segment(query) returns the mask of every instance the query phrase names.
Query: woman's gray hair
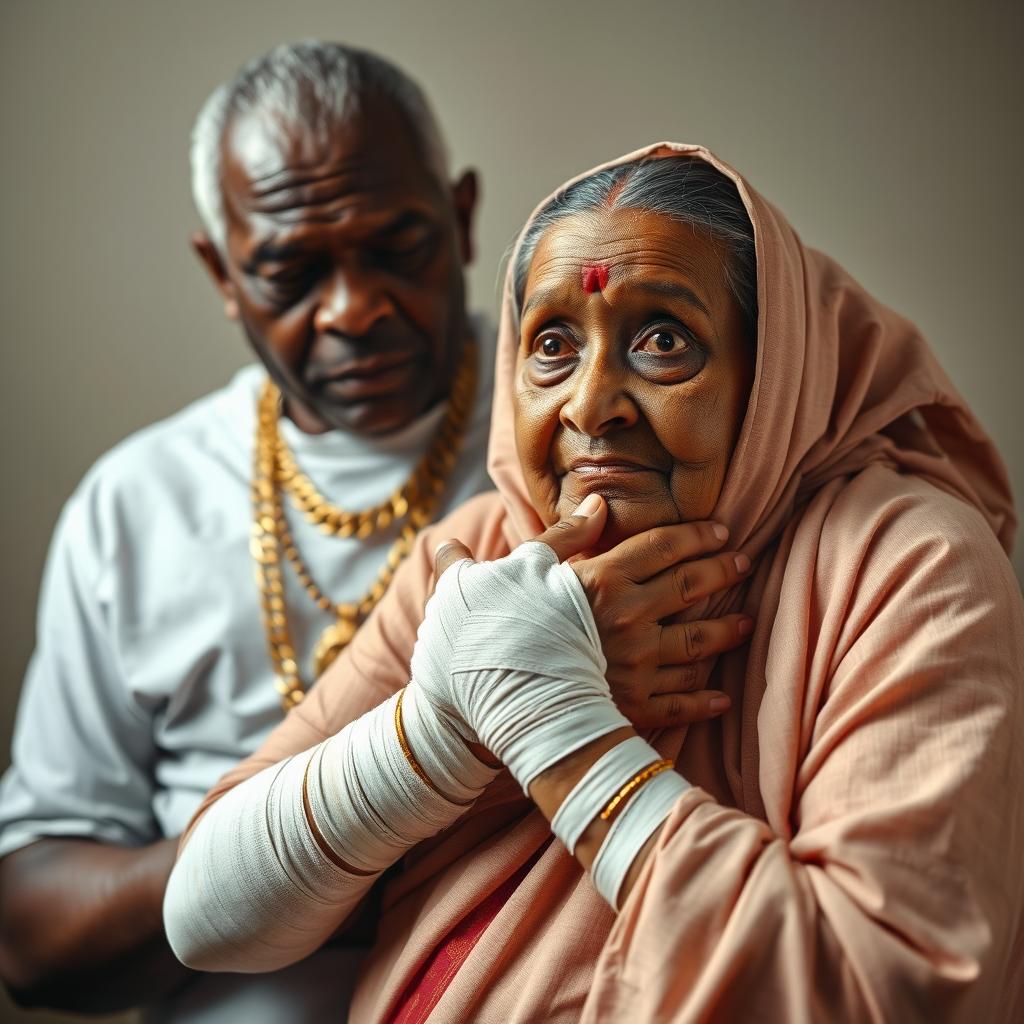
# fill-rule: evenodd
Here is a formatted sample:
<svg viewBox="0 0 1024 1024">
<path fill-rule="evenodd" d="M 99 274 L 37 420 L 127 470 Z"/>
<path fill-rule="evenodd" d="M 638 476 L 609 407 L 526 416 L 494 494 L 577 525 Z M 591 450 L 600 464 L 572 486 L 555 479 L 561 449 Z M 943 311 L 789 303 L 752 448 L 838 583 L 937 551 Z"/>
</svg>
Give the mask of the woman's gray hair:
<svg viewBox="0 0 1024 1024">
<path fill-rule="evenodd" d="M 527 277 L 537 244 L 547 229 L 562 219 L 591 210 L 634 209 L 659 213 L 680 222 L 706 230 L 710 236 L 723 242 L 729 253 L 724 269 L 727 284 L 740 305 L 749 339 L 756 339 L 757 308 L 756 256 L 753 228 L 739 193 L 731 181 L 702 159 L 681 158 L 645 158 L 595 173 L 571 185 L 554 196 L 532 221 L 517 252 L 513 273 L 513 299 L 517 324 L 521 314 Z"/>
<path fill-rule="evenodd" d="M 325 137 L 361 110 L 371 97 L 391 100 L 418 135 L 426 163 L 442 184 L 447 182 L 448 158 L 438 124 L 422 89 L 407 75 L 391 63 L 372 53 L 337 43 L 308 41 L 280 45 L 245 65 L 234 78 L 218 87 L 202 106 L 193 127 L 190 153 L 193 200 L 210 240 L 223 252 L 227 235 L 220 177 L 221 149 L 224 131 L 232 117 L 253 110 L 272 110 L 302 124 L 319 137 Z"/>
</svg>

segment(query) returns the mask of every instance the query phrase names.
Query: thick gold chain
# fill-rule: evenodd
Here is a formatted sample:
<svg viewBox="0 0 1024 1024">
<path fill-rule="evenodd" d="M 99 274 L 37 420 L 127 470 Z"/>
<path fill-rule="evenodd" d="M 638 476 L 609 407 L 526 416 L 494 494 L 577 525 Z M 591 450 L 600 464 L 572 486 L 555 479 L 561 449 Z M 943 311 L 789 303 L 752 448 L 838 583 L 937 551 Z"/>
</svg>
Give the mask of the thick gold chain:
<svg viewBox="0 0 1024 1024">
<path fill-rule="evenodd" d="M 364 539 L 410 515 L 410 510 L 436 500 L 442 493 L 465 427 L 465 421 L 472 406 L 476 385 L 475 344 L 469 343 L 464 348 L 473 354 L 464 360 L 453 384 L 449 408 L 433 444 L 421 460 L 406 483 L 378 505 L 358 512 L 349 512 L 329 502 L 317 489 L 309 477 L 299 469 L 292 453 L 278 433 L 276 441 L 277 482 L 289 494 L 295 507 L 304 513 L 307 519 L 325 532 L 337 536 Z"/>
<path fill-rule="evenodd" d="M 283 561 L 289 562 L 310 598 L 324 611 L 334 610 L 338 620 L 323 632 L 314 651 L 314 669 L 318 677 L 353 638 L 357 630 L 386 591 L 401 561 L 410 553 L 417 534 L 432 518 L 461 444 L 475 397 L 477 372 L 475 342 L 470 338 L 465 344 L 444 419 L 431 446 L 407 482 L 379 506 L 351 513 L 328 502 L 299 468 L 278 430 L 281 401 L 279 390 L 268 379 L 258 399 L 252 496 L 253 522 L 250 545 L 270 658 L 285 711 L 301 702 L 305 692 L 287 618 L 283 573 Z M 333 536 L 365 538 L 397 524 L 402 527 L 372 585 L 358 602 L 335 604 L 316 583 L 299 552 L 287 521 L 282 496 L 285 491 L 308 519 Z"/>
</svg>

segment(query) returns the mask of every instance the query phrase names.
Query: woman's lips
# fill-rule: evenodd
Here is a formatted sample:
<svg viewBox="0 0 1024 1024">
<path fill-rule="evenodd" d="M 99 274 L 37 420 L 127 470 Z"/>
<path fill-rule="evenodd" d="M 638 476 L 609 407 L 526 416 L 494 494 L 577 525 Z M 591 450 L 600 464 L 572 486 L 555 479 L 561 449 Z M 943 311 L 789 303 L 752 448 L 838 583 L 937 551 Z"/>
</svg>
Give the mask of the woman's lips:
<svg viewBox="0 0 1024 1024">
<path fill-rule="evenodd" d="M 597 462 L 578 461 L 569 466 L 569 471 L 581 475 L 602 474 L 606 475 L 613 474 L 648 472 L 653 471 L 650 467 L 626 461 L 609 460 Z"/>
<path fill-rule="evenodd" d="M 607 499 L 632 496 L 651 490 L 655 480 L 663 486 L 665 475 L 650 467 L 628 462 L 576 462 L 563 474 L 561 487 L 581 496 L 593 493 L 600 493 Z"/>
</svg>

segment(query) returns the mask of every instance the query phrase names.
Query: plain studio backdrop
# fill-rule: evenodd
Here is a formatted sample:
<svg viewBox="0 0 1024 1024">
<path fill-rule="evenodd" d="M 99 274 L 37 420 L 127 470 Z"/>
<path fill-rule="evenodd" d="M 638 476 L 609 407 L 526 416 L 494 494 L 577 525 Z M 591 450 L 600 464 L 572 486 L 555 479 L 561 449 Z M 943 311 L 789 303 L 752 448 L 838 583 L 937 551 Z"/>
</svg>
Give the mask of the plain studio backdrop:
<svg viewBox="0 0 1024 1024">
<path fill-rule="evenodd" d="M 1024 153 L 1019 52 L 1024 24 L 1021 4 L 867 3 L 523 2 L 358 3 L 336 0 L 279 3 L 4 0 L 0 9 L 0 120 L 2 144 L 0 315 L 3 344 L 2 458 L 4 591 L 1 646 L 0 757 L 5 764 L 15 705 L 34 637 L 35 606 L 46 547 L 60 508 L 92 461 L 121 438 L 226 382 L 249 355 L 186 243 L 198 223 L 189 193 L 188 142 L 191 122 L 207 94 L 246 60 L 279 42 L 315 37 L 360 44 L 388 56 L 418 79 L 433 100 L 452 152 L 454 170 L 476 166 L 483 183 L 477 259 L 469 274 L 473 307 L 495 312 L 500 256 L 536 202 L 572 173 L 661 138 L 702 143 L 731 163 L 786 213 L 806 241 L 832 254 L 877 296 L 916 322 L 1001 449 L 1019 497 L 1024 495 L 1024 347 L 1021 343 L 1022 217 L 1018 192 Z M 63 1020 L 22 1014 L 3 1003 L 2 1019 Z M 1024 578 L 1023 543 L 1014 563 Z"/>
</svg>

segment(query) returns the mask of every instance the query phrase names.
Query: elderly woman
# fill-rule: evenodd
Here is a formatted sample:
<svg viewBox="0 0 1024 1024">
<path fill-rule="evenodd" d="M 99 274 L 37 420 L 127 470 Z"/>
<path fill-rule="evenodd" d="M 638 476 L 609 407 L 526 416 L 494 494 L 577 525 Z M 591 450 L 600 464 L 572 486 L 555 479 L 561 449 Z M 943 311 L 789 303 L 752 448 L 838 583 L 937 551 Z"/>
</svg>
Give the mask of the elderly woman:
<svg viewBox="0 0 1024 1024">
<path fill-rule="evenodd" d="M 875 301 L 829 259 L 803 246 L 789 225 L 732 170 L 698 147 L 660 144 L 575 179 L 540 207 L 523 232 L 510 267 L 498 360 L 490 471 L 498 486 L 428 532 L 355 642 L 256 756 L 225 778 L 198 814 L 169 885 L 164 912 L 172 945 L 185 962 L 207 970 L 271 970 L 308 954 L 346 923 L 385 870 L 375 942 L 352 1004 L 353 1021 L 870 1020 L 1021 1020 L 1024 1009 L 1023 625 L 1022 600 L 1005 555 L 1015 527 L 1005 474 L 995 450 L 912 326 Z"/>
</svg>

